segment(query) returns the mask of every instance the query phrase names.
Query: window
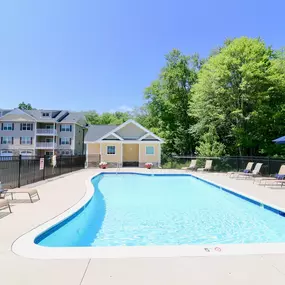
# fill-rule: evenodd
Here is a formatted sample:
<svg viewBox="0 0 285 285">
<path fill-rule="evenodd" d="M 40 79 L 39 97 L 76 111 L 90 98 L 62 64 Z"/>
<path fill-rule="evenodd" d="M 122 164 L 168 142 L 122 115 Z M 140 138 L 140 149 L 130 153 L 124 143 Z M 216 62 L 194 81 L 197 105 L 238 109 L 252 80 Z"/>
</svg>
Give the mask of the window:
<svg viewBox="0 0 285 285">
<path fill-rule="evenodd" d="M 42 117 L 50 117 L 50 113 L 46 112 L 43 112 L 42 115 Z"/>
<path fill-rule="evenodd" d="M 152 146 L 146 146 L 146 155 L 154 155 L 154 147 Z"/>
<path fill-rule="evenodd" d="M 64 124 L 60 125 L 60 131 L 66 131 L 71 132 L 72 130 L 72 126 L 67 124 Z"/>
<path fill-rule="evenodd" d="M 20 154 L 22 157 L 22 159 L 31 159 L 32 157 L 32 151 L 21 151 Z"/>
<path fill-rule="evenodd" d="M 114 146 L 107 146 L 107 154 L 112 154 L 112 155 L 116 154 L 116 147 Z"/>
<path fill-rule="evenodd" d="M 63 137 L 65 138 L 60 138 L 60 145 L 71 145 L 71 138 L 69 138 Z"/>
<path fill-rule="evenodd" d="M 31 145 L 32 143 L 32 137 L 21 137 L 20 140 L 20 144 Z"/>
<path fill-rule="evenodd" d="M 27 155 L 25 156 L 32 155 L 32 151 L 21 151 L 20 154 L 23 155 Z"/>
<path fill-rule="evenodd" d="M 61 150 L 61 155 L 70 155 L 70 151 L 68 150 L 63 150 L 62 152 Z"/>
<path fill-rule="evenodd" d="M 14 124 L 12 123 L 3 123 L 2 126 L 2 130 L 7 130 L 5 131 L 14 130 Z"/>
<path fill-rule="evenodd" d="M 11 152 L 13 151 L 9 151 L 3 150 L 5 151 L 1 151 L 0 154 L 0 161 L 3 160 L 12 160 L 13 153 Z"/>
<path fill-rule="evenodd" d="M 1 137 L 1 144 L 13 144 L 13 137 L 7 136 L 3 136 L 5 137 Z"/>
<path fill-rule="evenodd" d="M 46 151 L 45 154 L 47 156 L 52 156 L 53 154 L 54 153 L 50 151 Z"/>
<path fill-rule="evenodd" d="M 4 150 L 0 152 L 0 155 L 5 156 L 12 156 L 13 152 L 12 154 L 12 151 L 10 151 Z"/>
<path fill-rule="evenodd" d="M 21 123 L 20 128 L 20 130 L 27 131 L 32 131 L 33 129 L 33 124 L 31 123 Z"/>
</svg>

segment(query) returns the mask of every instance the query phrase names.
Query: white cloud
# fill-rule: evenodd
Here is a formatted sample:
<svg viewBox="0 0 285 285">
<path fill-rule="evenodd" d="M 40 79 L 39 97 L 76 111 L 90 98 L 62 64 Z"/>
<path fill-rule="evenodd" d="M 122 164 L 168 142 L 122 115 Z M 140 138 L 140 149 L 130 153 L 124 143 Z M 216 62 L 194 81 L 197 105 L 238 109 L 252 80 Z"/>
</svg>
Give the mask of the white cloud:
<svg viewBox="0 0 285 285">
<path fill-rule="evenodd" d="M 120 106 L 116 109 L 112 109 L 108 111 L 112 113 L 113 113 L 117 111 L 124 112 L 130 112 L 134 109 L 131 107 L 126 105 L 122 105 Z"/>
</svg>

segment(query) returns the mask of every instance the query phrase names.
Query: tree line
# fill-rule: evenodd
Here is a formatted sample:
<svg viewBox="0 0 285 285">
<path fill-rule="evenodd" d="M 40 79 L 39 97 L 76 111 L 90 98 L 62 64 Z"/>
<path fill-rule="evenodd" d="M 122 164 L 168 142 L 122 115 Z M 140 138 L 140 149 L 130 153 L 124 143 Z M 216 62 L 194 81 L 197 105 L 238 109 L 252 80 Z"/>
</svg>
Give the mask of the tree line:
<svg viewBox="0 0 285 285">
<path fill-rule="evenodd" d="M 94 111 L 86 112 L 86 116 L 90 124 L 120 124 L 127 120 L 132 118 L 164 139 L 163 150 L 164 154 L 213 156 L 230 155 L 285 155 L 285 148 L 279 145 L 275 145 L 272 140 L 285 134 L 285 49 L 275 50 L 259 38 L 240 37 L 230 40 L 226 40 L 223 45 L 210 52 L 210 57 L 202 59 L 198 54 L 186 55 L 175 48 L 165 56 L 165 63 L 158 77 L 144 90 L 145 104 L 131 112 L 107 112 L 100 114 Z"/>
<path fill-rule="evenodd" d="M 209 57 L 202 60 L 197 53 L 189 56 L 176 49 L 172 50 L 165 58 L 165 65 L 161 70 L 159 77 L 150 84 L 145 90 L 146 103 L 132 112 L 126 113 L 104 113 L 100 115 L 92 112 L 86 115 L 91 123 L 114 123 L 119 124 L 128 119 L 133 118 L 166 140 L 163 149 L 166 154 L 215 156 L 226 155 L 276 155 L 285 154 L 284 147 L 273 144 L 272 140 L 285 134 L 285 49 L 275 50 L 259 38 L 252 38 L 242 37 L 231 40 L 226 40 L 223 45 L 212 51 Z"/>
</svg>

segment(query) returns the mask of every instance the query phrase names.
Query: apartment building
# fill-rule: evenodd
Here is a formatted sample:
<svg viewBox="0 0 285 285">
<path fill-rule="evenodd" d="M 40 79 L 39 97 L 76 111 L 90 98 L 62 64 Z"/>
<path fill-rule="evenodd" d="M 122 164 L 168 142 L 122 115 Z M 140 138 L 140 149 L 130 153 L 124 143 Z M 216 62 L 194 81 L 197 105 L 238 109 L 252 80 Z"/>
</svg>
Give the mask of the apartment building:
<svg viewBox="0 0 285 285">
<path fill-rule="evenodd" d="M 86 120 L 84 114 L 76 112 L 71 112 L 64 110 L 23 110 L 19 109 L 7 110 L 0 109 L 0 136 L 1 140 L 0 145 L 0 156 L 13 156 L 17 155 L 28 156 L 37 155 L 41 156 L 46 155 L 80 155 L 85 153 L 84 146 L 84 138 L 86 130 Z"/>
</svg>

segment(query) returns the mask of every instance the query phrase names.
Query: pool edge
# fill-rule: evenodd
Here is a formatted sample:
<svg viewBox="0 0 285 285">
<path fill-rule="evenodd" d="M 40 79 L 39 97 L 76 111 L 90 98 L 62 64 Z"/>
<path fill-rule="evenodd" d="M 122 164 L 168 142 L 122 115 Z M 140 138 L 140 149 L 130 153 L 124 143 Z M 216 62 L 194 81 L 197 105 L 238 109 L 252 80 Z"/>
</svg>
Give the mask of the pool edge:
<svg viewBox="0 0 285 285">
<path fill-rule="evenodd" d="M 197 245 L 163 246 L 137 246 L 129 247 L 125 246 L 119 247 L 45 247 L 35 244 L 34 241 L 37 237 L 75 214 L 90 201 L 95 190 L 92 181 L 95 177 L 103 174 L 116 173 L 112 172 L 102 171 L 90 177 L 85 181 L 86 190 L 84 195 L 77 203 L 70 207 L 62 213 L 54 217 L 17 238 L 12 245 L 12 251 L 16 254 L 27 258 L 46 259 L 75 259 L 98 258 L 136 258 L 143 257 L 169 257 L 190 256 L 194 257 L 222 255 L 237 255 L 285 253 L 285 243 L 238 244 Z M 250 200 L 249 202 L 255 202 L 267 206 L 269 211 L 275 210 L 284 213 L 284 209 L 258 200 L 233 189 L 218 184 L 204 178 L 199 177 L 190 173 L 177 173 L 171 175 L 176 175 L 191 176 L 206 183 L 210 184 L 222 190 L 238 196 L 243 199 Z M 151 174 L 139 172 L 120 172 L 123 174 L 134 174 L 151 176 L 156 174 L 161 175 L 168 175 L 170 174 L 156 173 Z"/>
</svg>

